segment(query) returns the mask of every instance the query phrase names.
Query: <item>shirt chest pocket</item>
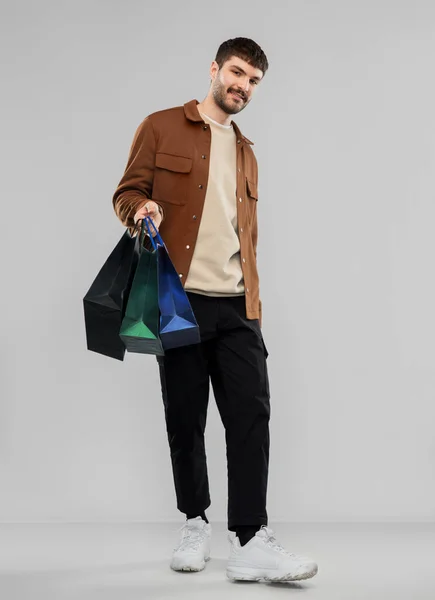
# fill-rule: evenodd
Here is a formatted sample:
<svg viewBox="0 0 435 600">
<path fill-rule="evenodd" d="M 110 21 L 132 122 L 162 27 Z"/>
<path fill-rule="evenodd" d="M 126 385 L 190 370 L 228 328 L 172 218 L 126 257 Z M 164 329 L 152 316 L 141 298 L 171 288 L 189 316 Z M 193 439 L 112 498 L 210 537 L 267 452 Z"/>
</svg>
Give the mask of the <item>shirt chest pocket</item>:
<svg viewBox="0 0 435 600">
<path fill-rule="evenodd" d="M 159 202 L 179 205 L 183 205 L 187 202 L 190 188 L 191 187 L 190 174 L 192 167 L 192 158 L 188 157 L 164 153 L 156 153 L 155 169 L 153 185 L 152 198 Z"/>
</svg>

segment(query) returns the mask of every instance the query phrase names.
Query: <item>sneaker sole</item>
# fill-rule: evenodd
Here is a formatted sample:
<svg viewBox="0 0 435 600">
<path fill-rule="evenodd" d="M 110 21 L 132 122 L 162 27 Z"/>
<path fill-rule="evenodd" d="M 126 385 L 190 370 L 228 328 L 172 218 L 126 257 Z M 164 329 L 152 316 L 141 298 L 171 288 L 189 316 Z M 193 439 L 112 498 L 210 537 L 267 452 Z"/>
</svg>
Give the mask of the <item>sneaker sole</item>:
<svg viewBox="0 0 435 600">
<path fill-rule="evenodd" d="M 176 566 L 172 564 L 170 565 L 171 569 L 177 572 L 199 572 L 205 569 L 206 564 L 210 559 L 210 557 L 206 557 L 203 563 L 199 563 L 199 565 L 186 564 L 181 566 Z"/>
<path fill-rule="evenodd" d="M 259 574 L 257 570 L 248 568 L 235 570 L 227 569 L 227 578 L 232 581 L 241 581 L 274 582 L 284 582 L 305 580 L 314 577 L 318 571 L 317 565 L 308 570 L 301 570 L 295 573 L 282 573 L 273 575 Z"/>
</svg>

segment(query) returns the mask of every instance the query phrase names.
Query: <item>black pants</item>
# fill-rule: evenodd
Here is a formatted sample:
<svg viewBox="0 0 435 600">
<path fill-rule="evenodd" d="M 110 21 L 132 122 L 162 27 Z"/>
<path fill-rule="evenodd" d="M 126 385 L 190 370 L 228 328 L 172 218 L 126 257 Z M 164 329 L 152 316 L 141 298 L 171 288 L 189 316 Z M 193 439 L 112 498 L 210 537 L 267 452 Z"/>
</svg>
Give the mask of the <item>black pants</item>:
<svg viewBox="0 0 435 600">
<path fill-rule="evenodd" d="M 235 532 L 237 526 L 252 525 L 267 525 L 266 503 L 269 456 L 269 420 L 270 416 L 269 389 L 266 360 L 267 354 L 258 320 L 247 320 L 244 296 L 219 298 L 188 293 L 200 330 L 202 343 L 166 351 L 165 356 L 158 358 L 166 422 L 178 508 L 181 512 L 191 515 L 201 513 L 211 506 L 204 440 L 209 393 L 210 380 L 226 436 L 228 483 L 228 529 Z"/>
</svg>

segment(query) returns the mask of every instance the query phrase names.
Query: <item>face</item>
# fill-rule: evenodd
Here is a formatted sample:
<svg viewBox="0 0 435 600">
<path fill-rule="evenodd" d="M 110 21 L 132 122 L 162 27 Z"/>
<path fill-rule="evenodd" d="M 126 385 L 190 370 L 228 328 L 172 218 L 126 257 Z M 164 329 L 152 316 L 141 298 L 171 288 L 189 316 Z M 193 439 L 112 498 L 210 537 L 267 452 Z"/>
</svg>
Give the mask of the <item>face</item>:
<svg viewBox="0 0 435 600">
<path fill-rule="evenodd" d="M 259 84 L 263 76 L 263 72 L 259 69 L 253 67 L 243 60 L 237 57 L 232 57 L 224 63 L 220 70 L 219 65 L 214 61 L 211 68 L 212 86 L 212 94 L 215 102 L 226 114 L 236 114 L 243 110 L 250 101 L 257 85 Z"/>
</svg>

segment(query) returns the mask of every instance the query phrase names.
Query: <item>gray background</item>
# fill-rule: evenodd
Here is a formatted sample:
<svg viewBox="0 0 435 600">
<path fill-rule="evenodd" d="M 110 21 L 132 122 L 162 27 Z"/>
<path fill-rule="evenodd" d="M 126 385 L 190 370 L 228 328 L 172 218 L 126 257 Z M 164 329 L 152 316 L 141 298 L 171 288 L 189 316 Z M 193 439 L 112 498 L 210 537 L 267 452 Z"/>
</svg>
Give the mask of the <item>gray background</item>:
<svg viewBox="0 0 435 600">
<path fill-rule="evenodd" d="M 259 163 L 259 264 L 264 312 L 263 332 L 268 348 L 272 404 L 269 521 L 433 521 L 435 516 L 435 362 L 434 205 L 435 5 L 429 0 L 238 2 L 125 2 L 100 1 L 1 3 L 1 229 L 2 291 L 1 296 L 0 521 L 60 521 L 183 520 L 176 508 L 157 369 L 154 357 L 128 355 L 123 364 L 86 351 L 82 306 L 83 295 L 124 230 L 112 211 L 111 196 L 121 177 L 135 129 L 148 113 L 207 95 L 209 68 L 220 42 L 234 36 L 252 37 L 265 49 L 271 67 L 250 106 L 235 120 L 252 141 Z M 213 520 L 226 519 L 226 470 L 223 428 L 212 400 L 207 431 L 212 503 L 207 515 Z"/>
</svg>

